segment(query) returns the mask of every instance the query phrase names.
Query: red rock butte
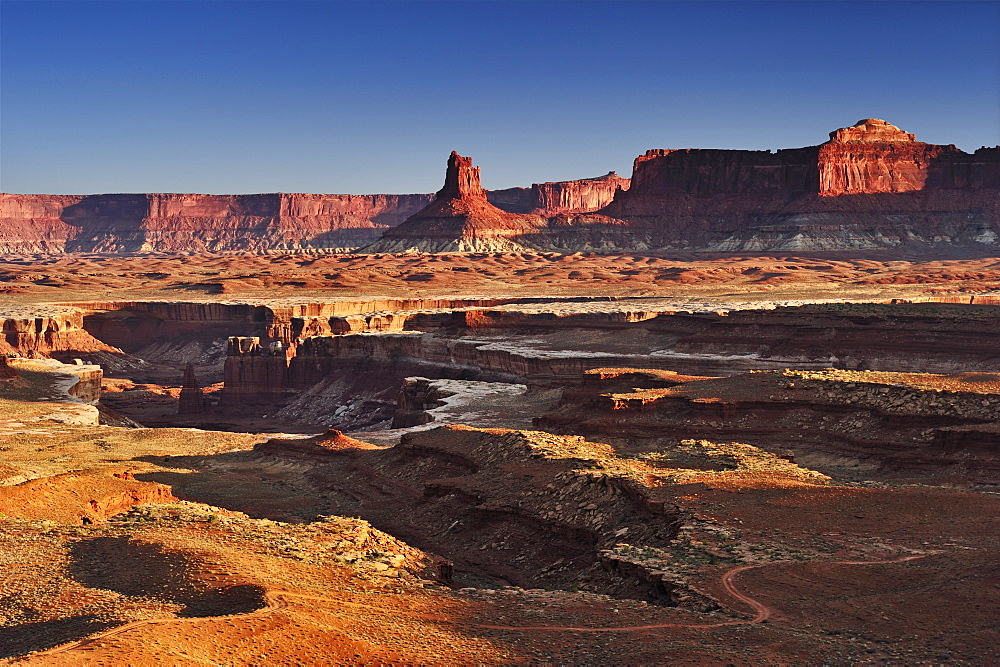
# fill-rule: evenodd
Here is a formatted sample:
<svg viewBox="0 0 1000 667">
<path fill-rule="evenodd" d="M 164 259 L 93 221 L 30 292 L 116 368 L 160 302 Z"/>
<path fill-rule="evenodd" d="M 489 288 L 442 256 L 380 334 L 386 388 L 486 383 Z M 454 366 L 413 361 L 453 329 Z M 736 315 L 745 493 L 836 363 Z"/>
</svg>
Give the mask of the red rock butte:
<svg viewBox="0 0 1000 667">
<path fill-rule="evenodd" d="M 424 252 L 483 251 L 506 251 L 523 249 L 520 245 L 510 241 L 510 238 L 526 235 L 544 223 L 540 216 L 509 213 L 491 204 L 480 184 L 480 168 L 472 166 L 472 158 L 464 157 L 453 151 L 448 160 L 444 186 L 438 192 L 434 201 L 400 225 L 387 232 L 380 241 L 365 249 L 366 252 L 403 252 L 413 250 Z"/>
</svg>

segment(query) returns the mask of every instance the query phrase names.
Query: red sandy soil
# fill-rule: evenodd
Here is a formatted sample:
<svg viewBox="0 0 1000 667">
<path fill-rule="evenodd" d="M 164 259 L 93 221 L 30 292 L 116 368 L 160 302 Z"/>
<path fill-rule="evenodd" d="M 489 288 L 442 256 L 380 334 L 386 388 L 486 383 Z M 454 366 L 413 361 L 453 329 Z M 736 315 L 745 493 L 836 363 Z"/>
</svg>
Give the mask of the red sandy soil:
<svg viewBox="0 0 1000 667">
<path fill-rule="evenodd" d="M 106 466 L 101 473 L 69 474 L 0 489 L 5 511 L 16 513 L 19 504 L 40 508 L 20 519 L 0 518 L 0 616 L 0 643 L 13 656 L 40 649 L 31 664 L 187 664 L 195 662 L 293 664 L 392 663 L 456 664 L 548 661 L 610 664 L 671 662 L 677 664 L 852 663 L 882 659 L 905 663 L 935 661 L 942 656 L 979 664 L 994 661 L 998 637 L 989 613 L 998 583 L 997 533 L 989 518 L 1000 513 L 996 495 L 926 487 L 842 487 L 756 470 L 709 473 L 677 485 L 648 478 L 659 498 L 678 504 L 690 523 L 669 552 L 692 586 L 717 596 L 723 611 L 708 614 L 579 592 L 510 589 L 453 592 L 432 583 L 434 559 L 354 519 L 332 518 L 293 526 L 192 502 L 143 506 L 109 522 L 80 526 L 61 523 L 74 500 L 85 504 L 95 488 L 135 483 Z M 224 507 L 267 499 L 246 494 L 280 469 L 264 508 L 301 502 L 312 468 L 299 457 L 239 460 L 219 449 L 203 461 L 184 456 L 171 472 L 188 495 L 200 492 L 181 478 L 201 474 L 214 489 L 213 502 Z M 90 446 L 88 466 L 124 453 L 110 428 L 99 442 L 83 428 L 62 451 Z M 328 458 L 325 444 L 357 450 L 359 456 L 378 455 L 377 449 L 352 446 L 351 438 L 333 433 L 305 442 Z M 197 451 L 172 432 L 163 451 Z M 398 494 L 397 483 L 372 476 L 371 488 Z M 165 470 L 149 455 L 132 459 L 136 467 Z M 606 445 L 587 445 L 603 457 L 614 456 Z M 209 434 L 201 434 L 201 452 L 211 453 Z M 733 559 L 732 544 L 751 560 Z"/>
<path fill-rule="evenodd" d="M 8 256 L 0 260 L 0 294 L 11 303 L 45 301 L 150 298 L 186 300 L 225 296 L 262 298 L 319 296 L 394 295 L 515 295 L 527 296 L 596 295 L 663 296 L 720 295 L 745 299 L 757 293 L 761 298 L 890 298 L 932 294 L 957 294 L 1000 289 L 1000 258 L 936 259 L 913 257 L 870 259 L 835 254 L 747 256 L 695 254 L 666 256 L 533 253 L 483 253 L 423 255 L 324 255 L 282 254 L 267 255 L 229 254 L 116 256 L 112 255 Z"/>
<path fill-rule="evenodd" d="M 400 578 L 387 578 L 358 566 L 335 564 L 323 546 L 357 528 L 350 519 L 301 529 L 195 506 L 139 512 L 102 528 L 47 527 L 39 541 L 37 524 L 4 522 L 5 534 L 22 539 L 18 567 L 4 574 L 4 589 L 28 588 L 44 572 L 51 583 L 34 593 L 13 593 L 45 599 L 45 616 L 72 618 L 98 613 L 87 639 L 65 641 L 31 658 L 31 664 L 160 664 L 219 663 L 330 664 L 387 662 L 457 664 L 554 660 L 563 662 L 721 664 L 903 662 L 954 660 L 982 664 L 995 660 L 996 630 L 989 616 L 997 581 L 996 534 L 981 518 L 999 510 L 994 498 L 946 490 L 911 488 L 886 490 L 802 485 L 790 490 L 767 485 L 720 489 L 692 483 L 679 499 L 704 518 L 710 515 L 748 543 L 775 549 L 756 564 L 703 566 L 698 577 L 733 612 L 709 615 L 580 593 L 507 590 L 461 593 L 420 583 L 404 571 Z M 59 628 L 27 625 L 0 630 L 12 642 L 40 645 Z M 377 547 L 395 552 L 392 538 L 375 536 Z M 689 544 L 710 548 L 706 534 L 695 533 Z M 113 549 L 90 546 L 104 538 Z M 121 609 L 109 617 L 108 604 Z"/>
</svg>

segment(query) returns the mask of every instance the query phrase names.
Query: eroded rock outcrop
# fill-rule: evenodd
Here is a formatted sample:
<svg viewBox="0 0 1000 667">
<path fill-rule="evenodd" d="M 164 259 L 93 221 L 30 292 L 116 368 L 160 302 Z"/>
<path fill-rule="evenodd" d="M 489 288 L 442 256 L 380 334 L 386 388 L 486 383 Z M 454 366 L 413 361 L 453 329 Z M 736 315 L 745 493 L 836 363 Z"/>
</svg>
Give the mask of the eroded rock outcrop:
<svg viewBox="0 0 1000 667">
<path fill-rule="evenodd" d="M 428 378 L 417 377 L 405 378 L 399 393 L 397 409 L 393 417 L 391 428 L 406 428 L 427 423 L 433 419 L 426 411 L 442 405 L 441 397 L 438 390 Z"/>
<path fill-rule="evenodd" d="M 453 151 L 449 158 L 444 186 L 438 192 L 434 201 L 401 224 L 385 233 L 381 240 L 365 248 L 365 252 L 404 252 L 410 250 L 425 252 L 506 251 L 524 250 L 523 246 L 513 240 L 542 225 L 542 218 L 535 216 L 528 216 L 509 213 L 489 203 L 480 182 L 480 169 L 472 166 L 472 158 L 460 156 Z"/>
<path fill-rule="evenodd" d="M 637 443 L 675 443 L 685 438 L 706 438 L 719 442 L 733 440 L 807 456 L 818 453 L 866 461 L 889 475 L 924 475 L 990 484 L 1000 483 L 1000 453 L 995 448 L 997 428 L 1000 424 L 1000 373 L 967 373 L 948 375 L 829 370 L 812 371 L 763 371 L 723 378 L 685 378 L 675 384 L 622 390 L 619 373 L 596 371 L 575 392 L 565 394 L 561 406 L 535 421 L 538 426 L 559 432 L 606 438 L 633 446 Z M 632 377 L 647 377 L 650 372 L 635 370 Z"/>
<path fill-rule="evenodd" d="M 20 311 L 15 309 L 0 313 L 0 354 L 9 354 L 22 356 L 53 357 L 68 360 L 77 355 L 92 353 L 104 353 L 112 355 L 122 355 L 121 350 L 96 338 L 87 331 L 84 324 L 84 311 L 71 307 L 57 307 L 36 306 Z"/>
<path fill-rule="evenodd" d="M 193 366 L 192 364 L 187 364 L 185 368 L 182 388 L 179 397 L 178 410 L 178 414 L 190 414 L 203 412 L 205 408 L 204 397 Z"/>
<path fill-rule="evenodd" d="M 93 406 L 100 401 L 103 371 L 99 365 L 87 364 L 78 359 L 72 364 L 63 363 L 54 359 L 41 358 L 37 359 L 14 357 L 6 357 L 3 364 L 18 375 L 33 378 L 39 387 L 44 387 L 48 395 L 45 400 L 67 400 Z M 83 410 L 81 423 L 97 423 L 97 410 Z"/>
<path fill-rule="evenodd" d="M 225 383 L 221 398 L 221 404 L 229 406 L 235 406 L 252 403 L 276 401 L 287 390 L 288 359 L 285 348 L 278 341 L 264 346 L 258 337 L 230 337 L 225 366 Z"/>
</svg>

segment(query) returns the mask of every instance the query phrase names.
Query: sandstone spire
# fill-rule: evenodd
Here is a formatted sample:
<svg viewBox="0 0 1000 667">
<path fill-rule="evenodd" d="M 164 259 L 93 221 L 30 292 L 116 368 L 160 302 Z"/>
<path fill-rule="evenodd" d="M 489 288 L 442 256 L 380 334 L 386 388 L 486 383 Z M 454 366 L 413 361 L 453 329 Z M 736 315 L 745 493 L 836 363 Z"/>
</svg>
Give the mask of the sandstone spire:
<svg viewBox="0 0 1000 667">
<path fill-rule="evenodd" d="M 204 398 L 192 364 L 187 364 L 185 370 L 182 388 L 179 399 L 178 414 L 201 413 L 204 409 Z"/>
<path fill-rule="evenodd" d="M 456 151 L 452 151 L 448 160 L 445 182 L 443 188 L 436 193 L 437 199 L 460 198 L 471 196 L 485 199 L 486 195 L 481 186 L 480 177 L 480 167 L 472 167 L 472 158 L 460 156 Z"/>
<path fill-rule="evenodd" d="M 398 226 L 387 231 L 381 240 L 363 250 L 367 252 L 405 252 L 410 251 L 433 252 L 478 252 L 523 251 L 524 247 L 512 240 L 545 224 L 540 217 L 508 213 L 489 202 L 481 185 L 479 167 L 472 167 L 472 158 L 464 157 L 453 151 L 449 156 L 444 186 L 438 192 L 434 201 Z"/>
</svg>

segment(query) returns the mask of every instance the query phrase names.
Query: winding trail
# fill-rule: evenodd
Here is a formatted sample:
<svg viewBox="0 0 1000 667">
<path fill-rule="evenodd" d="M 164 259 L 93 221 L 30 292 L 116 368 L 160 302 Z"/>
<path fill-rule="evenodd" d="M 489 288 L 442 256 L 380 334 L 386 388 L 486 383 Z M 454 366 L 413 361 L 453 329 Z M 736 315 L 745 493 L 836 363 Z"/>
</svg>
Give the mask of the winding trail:
<svg viewBox="0 0 1000 667">
<path fill-rule="evenodd" d="M 748 570 L 789 563 L 794 561 L 778 561 L 769 563 L 737 566 L 727 571 L 721 578 L 721 583 L 728 594 L 751 607 L 756 614 L 753 618 L 710 623 L 670 623 L 601 627 L 571 626 L 518 626 L 483 624 L 470 624 L 476 628 L 510 631 L 549 631 L 588 632 L 592 633 L 641 631 L 670 628 L 707 629 L 740 625 L 757 624 L 767 621 L 776 612 L 773 608 L 740 592 L 734 582 L 736 575 Z M 263 596 L 267 606 L 245 614 L 226 616 L 152 619 L 135 621 L 81 640 L 73 642 L 18 658 L 0 661 L 0 665 L 12 664 L 26 660 L 85 648 L 90 645 L 141 626 L 174 623 L 188 623 L 226 619 L 247 619 L 273 613 L 290 606 L 285 598 L 292 597 L 308 600 L 333 603 L 340 606 L 350 606 L 373 610 L 371 605 L 323 596 L 316 596 L 285 590 L 267 590 Z M 907 562 L 927 557 L 929 553 L 875 561 L 831 561 L 827 565 L 880 565 Z M 448 621 L 446 616 L 391 610 L 394 615 L 437 621 Z"/>
<path fill-rule="evenodd" d="M 721 579 L 722 585 L 729 594 L 753 608 L 756 614 L 751 620 L 737 620 L 706 624 L 672 623 L 594 628 L 590 627 L 548 626 L 517 626 L 477 625 L 483 628 L 506 630 L 535 631 L 614 632 L 640 631 L 664 628 L 711 628 L 762 623 L 770 618 L 776 610 L 738 591 L 733 581 L 734 577 L 743 571 L 798 561 L 779 561 L 768 563 L 738 566 L 726 572 Z M 829 565 L 874 565 L 898 563 L 920 559 L 932 554 L 920 554 L 879 561 L 836 561 L 825 563 Z"/>
</svg>

